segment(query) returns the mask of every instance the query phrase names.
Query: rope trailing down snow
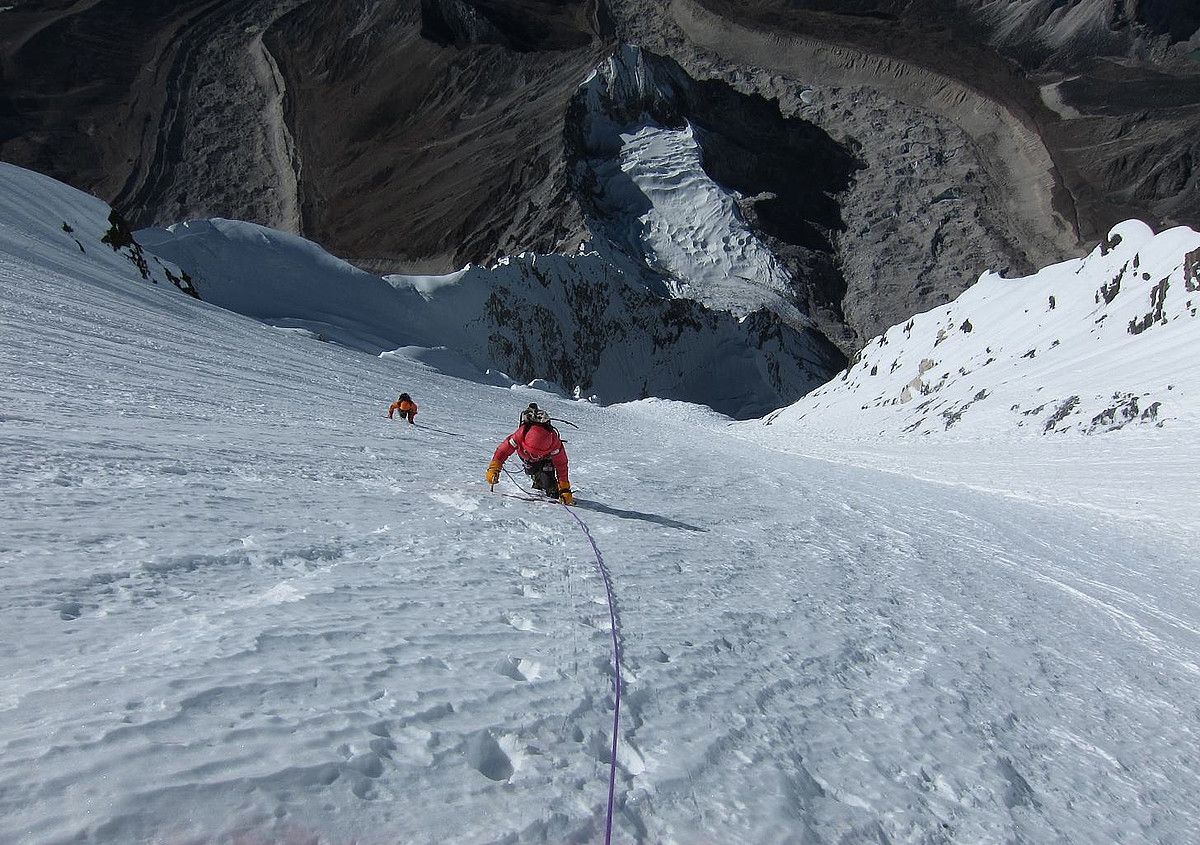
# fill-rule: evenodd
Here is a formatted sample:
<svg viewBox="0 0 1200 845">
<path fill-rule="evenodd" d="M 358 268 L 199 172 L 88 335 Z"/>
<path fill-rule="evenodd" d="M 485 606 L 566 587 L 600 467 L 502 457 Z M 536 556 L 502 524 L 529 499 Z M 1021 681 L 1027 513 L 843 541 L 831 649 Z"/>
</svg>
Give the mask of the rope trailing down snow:
<svg viewBox="0 0 1200 845">
<path fill-rule="evenodd" d="M 605 833 L 605 845 L 609 845 L 611 839 L 614 804 L 620 705 L 622 687 L 620 650 L 614 598 L 610 575 L 604 562 L 601 551 L 593 538 L 587 525 L 571 508 L 563 506 L 582 530 L 593 550 L 597 567 L 604 582 L 610 618 L 610 628 L 612 647 L 614 707 L 610 761 L 609 789 Z"/>
<path fill-rule="evenodd" d="M 585 522 L 577 515 L 573 509 L 564 505 L 566 512 L 575 520 L 593 550 L 596 566 L 604 584 L 610 620 L 610 628 L 612 651 L 614 706 L 610 755 L 610 770 L 604 841 L 606 845 L 611 845 L 612 825 L 615 797 L 620 705 L 622 689 L 621 664 L 621 655 L 614 595 L 611 578 L 599 547 Z M 525 489 L 516 479 L 511 472 L 505 469 L 505 473 L 516 486 L 525 493 L 532 496 L 532 492 Z"/>
</svg>

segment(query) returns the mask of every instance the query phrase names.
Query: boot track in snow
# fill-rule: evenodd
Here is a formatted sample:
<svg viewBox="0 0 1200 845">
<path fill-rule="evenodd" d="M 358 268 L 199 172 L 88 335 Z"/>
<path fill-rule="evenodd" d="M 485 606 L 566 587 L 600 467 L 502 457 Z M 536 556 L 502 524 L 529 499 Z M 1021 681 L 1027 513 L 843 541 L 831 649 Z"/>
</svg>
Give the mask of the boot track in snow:
<svg viewBox="0 0 1200 845">
<path fill-rule="evenodd" d="M 609 767 L 610 767 L 604 843 L 610 845 L 611 841 L 616 782 L 617 752 L 621 695 L 622 691 L 621 664 L 621 654 L 614 594 L 610 575 L 600 550 L 586 523 L 569 507 L 564 505 L 567 512 L 578 525 L 592 549 L 597 569 L 604 583 L 610 622 L 613 673 L 614 707 Z M 554 504 L 554 500 L 534 497 L 531 491 L 525 490 L 509 470 L 505 469 L 505 473 L 518 489 L 525 493 L 526 497 L 516 497 L 509 494 L 501 494 L 526 501 L 543 501 Z"/>
</svg>

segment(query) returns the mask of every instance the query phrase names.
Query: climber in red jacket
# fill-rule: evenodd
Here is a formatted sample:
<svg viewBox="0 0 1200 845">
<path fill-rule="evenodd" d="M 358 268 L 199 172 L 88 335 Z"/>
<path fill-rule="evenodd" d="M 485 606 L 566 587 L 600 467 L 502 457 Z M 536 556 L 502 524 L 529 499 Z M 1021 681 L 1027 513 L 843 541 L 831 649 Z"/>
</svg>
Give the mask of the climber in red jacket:
<svg viewBox="0 0 1200 845">
<path fill-rule="evenodd" d="M 521 414 L 519 427 L 497 447 L 485 474 L 486 483 L 493 484 L 498 482 L 503 463 L 515 452 L 523 461 L 525 473 L 532 479 L 534 488 L 553 498 L 557 498 L 567 505 L 574 505 L 574 500 L 568 476 L 568 456 L 558 433 L 551 423 L 549 415 L 532 402 Z"/>
</svg>

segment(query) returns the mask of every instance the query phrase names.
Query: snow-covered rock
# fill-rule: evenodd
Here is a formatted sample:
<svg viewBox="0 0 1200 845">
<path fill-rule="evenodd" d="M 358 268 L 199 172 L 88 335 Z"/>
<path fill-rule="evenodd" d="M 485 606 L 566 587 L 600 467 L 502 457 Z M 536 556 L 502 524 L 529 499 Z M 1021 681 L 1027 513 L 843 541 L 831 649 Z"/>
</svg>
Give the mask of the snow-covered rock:
<svg viewBox="0 0 1200 845">
<path fill-rule="evenodd" d="M 101 280 L 122 279 L 154 285 L 170 284 L 191 295 L 196 295 L 188 274 L 175 265 L 147 253 L 134 237 L 126 222 L 103 201 L 35 172 L 0 161 L 0 262 L 31 261 L 65 272 L 84 273 Z"/>
<path fill-rule="evenodd" d="M 612 402 L 654 395 L 703 403 L 736 417 L 758 416 L 822 383 L 834 369 L 837 352 L 762 310 L 740 318 L 693 301 L 664 298 L 646 289 L 608 256 L 586 249 L 571 255 L 522 255 L 503 259 L 491 267 L 470 266 L 447 276 L 375 276 L 337 259 L 303 238 L 252 224 L 225 220 L 202 220 L 137 233 L 148 250 L 189 269 L 202 299 L 277 326 L 308 329 L 318 337 L 374 354 L 410 347 L 453 350 L 452 374 L 462 376 L 471 368 L 478 380 L 494 383 L 487 370 L 498 369 L 523 382 L 545 378 L 566 390 Z M 448 360 L 446 355 L 421 354 L 425 363 Z"/>
<path fill-rule="evenodd" d="M 1086 257 L 1053 265 L 1027 278 L 1006 279 L 990 272 L 954 302 L 915 317 L 869 342 L 851 366 L 829 383 L 789 407 L 767 417 L 764 422 L 788 432 L 894 433 L 999 432 L 1020 428 L 1044 434 L 1072 431 L 1097 434 L 1133 425 L 1193 424 L 1200 416 L 1200 372 L 1194 365 L 1194 351 L 1200 347 L 1200 234 L 1183 226 L 1158 233 L 1136 220 L 1113 227 L 1107 240 Z"/>
</svg>

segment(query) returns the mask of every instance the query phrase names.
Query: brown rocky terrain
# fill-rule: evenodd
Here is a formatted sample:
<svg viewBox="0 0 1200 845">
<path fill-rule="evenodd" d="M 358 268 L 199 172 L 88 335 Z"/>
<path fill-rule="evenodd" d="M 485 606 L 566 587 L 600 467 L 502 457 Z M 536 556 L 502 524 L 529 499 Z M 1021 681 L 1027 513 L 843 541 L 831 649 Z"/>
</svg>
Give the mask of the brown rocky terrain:
<svg viewBox="0 0 1200 845">
<path fill-rule="evenodd" d="M 777 97 L 786 112 L 812 121 L 833 136 L 856 145 L 866 166 L 839 200 L 847 226 L 838 241 L 839 263 L 846 279 L 845 316 L 857 344 L 902 318 L 951 298 L 974 281 L 981 265 L 1021 272 L 1071 254 L 1080 242 L 1095 241 L 1119 220 L 1137 216 L 1158 226 L 1198 222 L 1200 182 L 1193 163 L 1200 161 L 1200 35 L 1200 13 L 1182 4 L 1107 0 L 998 4 L 977 0 L 687 0 L 614 2 L 620 36 L 671 56 L 698 77 L 721 77 L 742 90 Z"/>
<path fill-rule="evenodd" d="M 1021 270 L 1063 257 L 1125 217 L 1200 226 L 1200 59 L 1200 11 L 1168 0 L 1041 0 L 1013 5 L 967 0 L 387 0 L 369 4 L 319 3 L 309 0 L 178 0 L 137 5 L 111 0 L 15 0 L 0 17 L 0 158 L 39 170 L 108 199 L 138 225 L 209 216 L 237 217 L 301 233 L 370 269 L 436 272 L 525 250 L 551 251 L 596 233 L 597 218 L 573 173 L 581 152 L 572 145 L 572 106 L 580 81 L 622 41 L 677 62 L 685 119 L 706 126 L 705 168 L 714 179 L 742 194 L 741 212 L 797 276 L 796 301 L 845 353 L 886 326 L 954 297 L 986 267 Z M 813 191 L 800 190 L 788 160 L 803 144 L 766 149 L 786 138 L 817 137 L 834 167 Z M 719 133 L 720 107 L 726 103 L 735 121 L 754 115 L 754 131 Z"/>
</svg>

